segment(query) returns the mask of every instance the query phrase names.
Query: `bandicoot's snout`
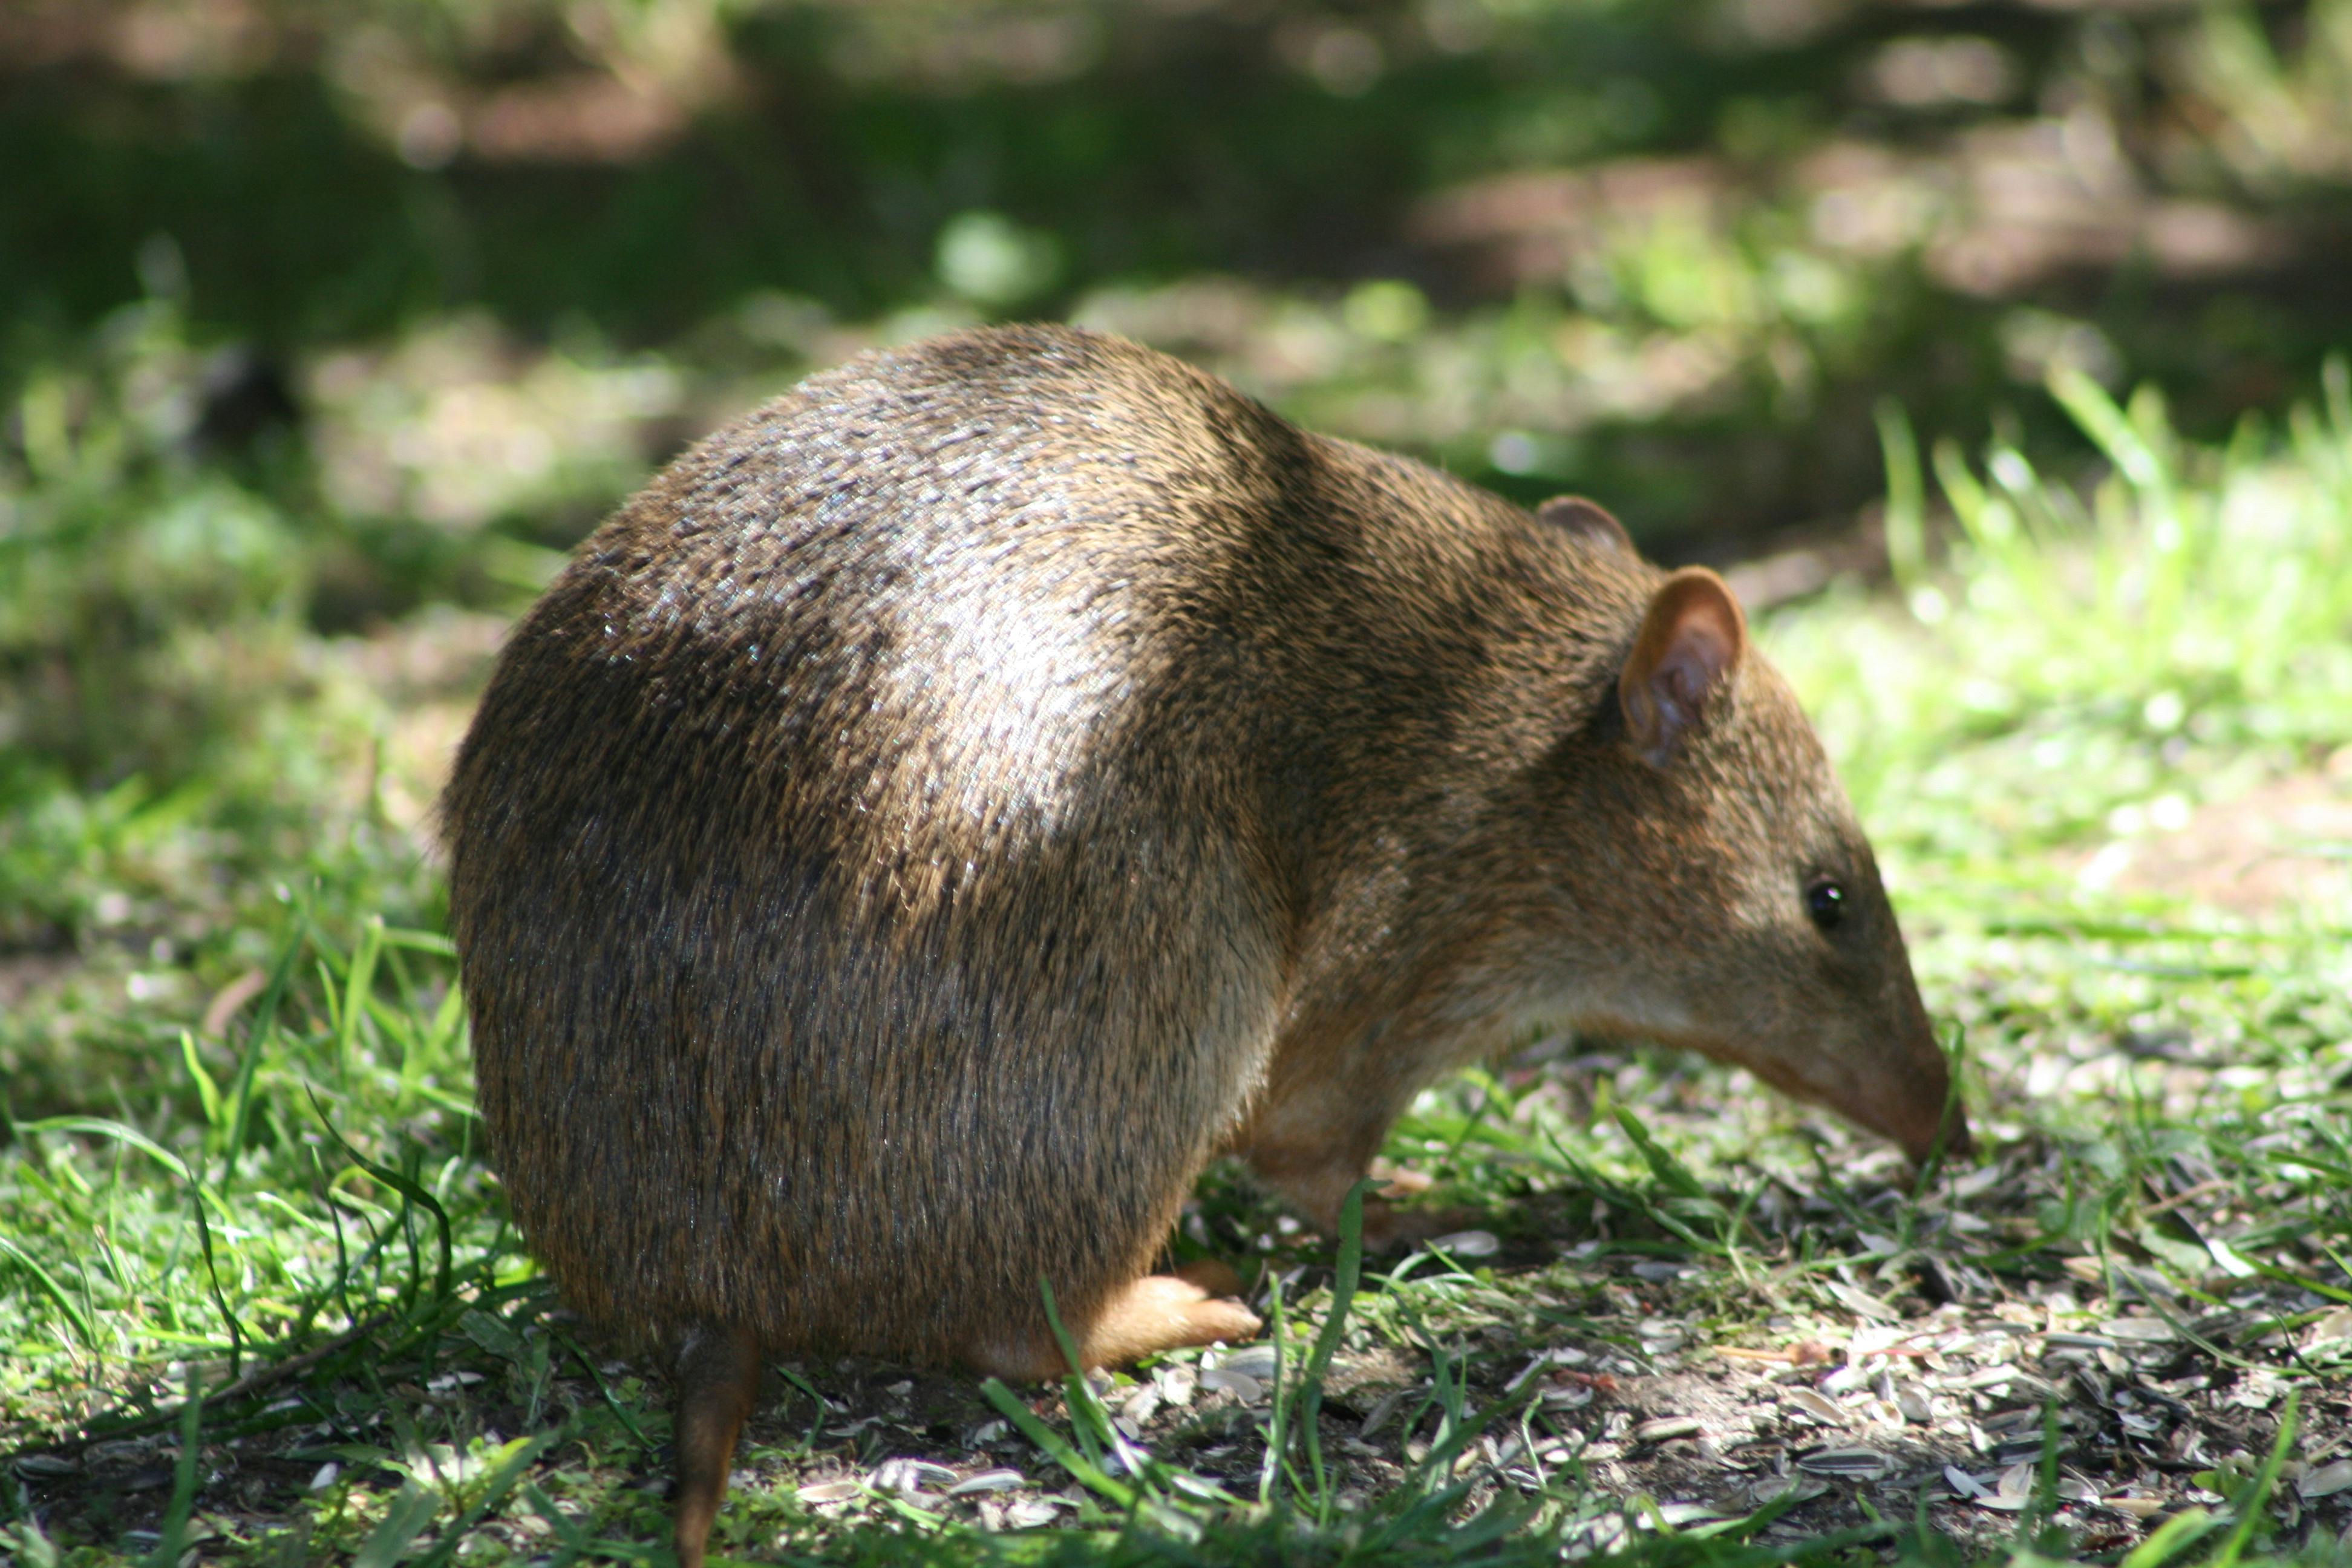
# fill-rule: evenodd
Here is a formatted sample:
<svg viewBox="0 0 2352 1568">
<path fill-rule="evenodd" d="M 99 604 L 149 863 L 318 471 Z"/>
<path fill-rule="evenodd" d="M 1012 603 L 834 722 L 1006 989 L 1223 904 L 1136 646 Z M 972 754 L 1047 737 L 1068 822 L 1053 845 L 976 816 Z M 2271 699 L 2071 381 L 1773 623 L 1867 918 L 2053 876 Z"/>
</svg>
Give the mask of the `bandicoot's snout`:
<svg viewBox="0 0 2352 1568">
<path fill-rule="evenodd" d="M 1874 1084 L 1859 1084 L 1852 1102 L 1836 1107 L 1858 1122 L 1895 1141 L 1914 1162 L 1924 1163 L 1937 1148 L 1940 1134 L 1942 1152 L 1948 1156 L 1971 1152 L 1972 1141 L 1964 1108 L 1950 1091 L 1949 1071 L 1940 1054 L 1930 1047 L 1930 1059 L 1900 1078 Z"/>
<path fill-rule="evenodd" d="M 1898 1144 L 1914 1163 L 1923 1163 L 1939 1148 L 1946 1156 L 1966 1155 L 1974 1148 L 1965 1110 L 1955 1090 L 1952 1071 L 1911 979 L 1906 957 L 1897 947 L 1881 972 L 1888 977 L 1878 1001 L 1838 1009 L 1825 997 L 1814 998 L 1811 1011 L 1793 1008 L 1770 1016 L 1767 1026 L 1725 1037 L 1719 1047 L 1694 1041 L 1726 1061 L 1745 1067 L 1790 1096 L 1812 1102 Z"/>
<path fill-rule="evenodd" d="M 1947 1157 L 1971 1153 L 1973 1142 L 1965 1110 L 1951 1088 L 1950 1071 L 1940 1051 L 1931 1042 L 1918 1048 L 1873 1053 L 1873 1059 L 1856 1060 L 1851 1053 L 1823 1054 L 1816 1044 L 1801 1065 L 1777 1053 L 1737 1048 L 1709 1053 L 1749 1068 L 1767 1082 L 1795 1098 L 1818 1104 L 1898 1144 L 1914 1163 L 1924 1163 L 1939 1146 Z"/>
<path fill-rule="evenodd" d="M 1897 1142 L 1914 1162 L 1924 1163 L 1939 1145 L 1946 1156 L 1969 1154 L 1972 1142 L 1965 1110 L 1953 1089 L 1949 1065 L 1925 1026 L 1924 1015 L 1918 1033 L 1907 1039 L 1885 1041 L 1885 1049 L 1864 1061 L 1818 1098 L 1851 1120 Z"/>
</svg>

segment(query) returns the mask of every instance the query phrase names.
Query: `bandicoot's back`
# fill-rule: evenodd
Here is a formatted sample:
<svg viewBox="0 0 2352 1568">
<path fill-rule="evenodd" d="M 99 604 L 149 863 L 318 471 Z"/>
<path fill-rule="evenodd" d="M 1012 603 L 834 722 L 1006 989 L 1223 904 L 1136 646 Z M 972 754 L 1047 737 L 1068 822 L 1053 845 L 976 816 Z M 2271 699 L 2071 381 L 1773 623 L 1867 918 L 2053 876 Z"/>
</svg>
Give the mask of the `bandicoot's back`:
<svg viewBox="0 0 2352 1568">
<path fill-rule="evenodd" d="M 1865 845 L 1795 703 L 1759 657 L 1719 581 L 1645 565 L 1597 508 L 1530 514 L 1420 465 L 1303 434 L 1214 379 L 1118 339 L 1017 327 L 940 339 L 832 371 L 680 458 L 599 531 L 512 637 L 463 749 L 446 801 L 454 910 L 491 1146 L 522 1227 L 572 1302 L 596 1321 L 687 1354 L 686 1391 L 741 1385 L 753 1350 L 816 1344 L 1029 1371 L 1052 1365 L 1037 1284 L 1045 1277 L 1089 1358 L 1112 1360 L 1255 1326 L 1243 1309 L 1148 1271 L 1195 1173 L 1231 1147 L 1326 1224 L 1412 1092 L 1536 1019 L 1645 1032 L 1736 1059 L 1926 1152 L 1943 1120 L 1947 1082 Z M 716 1415 L 687 1460 L 679 1535 L 698 1554 L 734 1428 Z"/>
</svg>

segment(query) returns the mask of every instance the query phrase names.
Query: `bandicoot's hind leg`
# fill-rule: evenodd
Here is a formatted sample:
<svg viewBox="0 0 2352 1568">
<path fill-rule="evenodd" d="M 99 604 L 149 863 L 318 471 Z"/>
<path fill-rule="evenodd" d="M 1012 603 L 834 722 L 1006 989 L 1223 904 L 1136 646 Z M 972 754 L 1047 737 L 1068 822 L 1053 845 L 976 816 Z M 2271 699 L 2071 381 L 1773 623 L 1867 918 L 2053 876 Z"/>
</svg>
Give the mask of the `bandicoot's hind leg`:
<svg viewBox="0 0 2352 1568">
<path fill-rule="evenodd" d="M 1077 1345 L 1081 1364 L 1087 1368 L 1124 1364 L 1160 1351 L 1222 1341 L 1245 1341 L 1257 1335 L 1263 1322 L 1239 1300 L 1217 1292 L 1220 1288 L 1238 1289 L 1238 1279 L 1221 1264 L 1193 1266 L 1180 1275 L 1145 1275 L 1114 1292 L 1086 1321 L 1068 1323 Z M 1050 1379 L 1069 1370 L 1050 1332 L 1026 1336 L 1010 1334 L 981 1340 L 971 1348 L 971 1360 L 983 1371 L 1017 1381 Z"/>
<path fill-rule="evenodd" d="M 726 1489 L 739 1434 L 753 1405 L 761 1370 L 758 1342 L 747 1328 L 703 1323 L 687 1331 L 677 1357 L 673 1441 L 675 1466 L 674 1507 L 675 1551 L 680 1568 L 701 1568 L 709 1532 Z"/>
</svg>

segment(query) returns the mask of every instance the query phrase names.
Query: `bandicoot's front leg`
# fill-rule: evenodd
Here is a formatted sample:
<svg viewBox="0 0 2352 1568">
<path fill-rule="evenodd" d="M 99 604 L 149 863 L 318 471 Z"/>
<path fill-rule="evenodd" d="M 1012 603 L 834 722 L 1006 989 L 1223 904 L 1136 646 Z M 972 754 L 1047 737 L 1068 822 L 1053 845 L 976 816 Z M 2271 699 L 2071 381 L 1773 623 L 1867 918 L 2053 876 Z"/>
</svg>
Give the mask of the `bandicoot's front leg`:
<svg viewBox="0 0 2352 1568">
<path fill-rule="evenodd" d="M 1401 1206 L 1392 1199 L 1414 1196 L 1429 1188 L 1429 1179 L 1415 1172 L 1373 1169 L 1370 1172 L 1383 1184 L 1365 1195 L 1361 1237 L 1367 1251 L 1389 1251 L 1475 1226 L 1482 1216 L 1477 1210 L 1462 1207 Z M 1270 1171 L 1252 1158 L 1252 1164 L 1265 1182 L 1326 1236 L 1337 1241 L 1340 1234 L 1339 1211 L 1349 1190 L 1368 1173 L 1364 1168 L 1336 1166 L 1287 1173 Z"/>
<path fill-rule="evenodd" d="M 1386 1115 L 1371 1118 L 1320 1088 L 1306 1089 L 1264 1106 L 1251 1124 L 1231 1147 L 1275 1193 L 1328 1237 L 1339 1237 L 1340 1209 L 1349 1192 L 1370 1173 L 1380 1177 L 1383 1184 L 1365 1196 L 1361 1237 L 1368 1250 L 1386 1250 L 1475 1224 L 1475 1212 L 1456 1208 L 1399 1207 L 1392 1200 L 1424 1193 L 1431 1183 L 1418 1173 L 1396 1170 L 1375 1159 L 1391 1119 Z"/>
</svg>

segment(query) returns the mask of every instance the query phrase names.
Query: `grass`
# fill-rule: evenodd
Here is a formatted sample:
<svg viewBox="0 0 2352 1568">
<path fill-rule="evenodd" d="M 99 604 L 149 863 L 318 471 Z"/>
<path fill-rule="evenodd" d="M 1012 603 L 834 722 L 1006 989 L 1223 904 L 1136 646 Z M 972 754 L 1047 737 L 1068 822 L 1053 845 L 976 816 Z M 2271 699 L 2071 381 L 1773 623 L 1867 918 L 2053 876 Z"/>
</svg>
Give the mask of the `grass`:
<svg viewBox="0 0 2352 1568">
<path fill-rule="evenodd" d="M 1487 1225 L 1399 1261 L 1305 1237 L 1225 1170 L 1205 1181 L 1179 1246 L 1252 1259 L 1273 1352 L 1178 1353 L 1136 1373 L 1029 1392 L 870 1363 L 798 1363 L 764 1399 L 717 1543 L 732 1556 L 839 1562 L 1530 1563 L 1572 1554 L 1643 1565 L 2118 1561 L 2127 1565 L 2343 1561 L 2352 1327 L 2352 978 L 2341 837 L 2262 843 L 2305 872 L 2306 898 L 2242 902 L 2227 883 L 2145 881 L 2134 868 L 2170 838 L 2240 847 L 2305 784 L 2341 795 L 2352 666 L 2352 394 L 2339 363 L 2309 405 L 2210 447 L 2183 439 L 2149 395 L 2123 404 L 2062 369 L 2050 392 L 2105 459 L 2086 480 L 2037 472 L 2015 444 L 1920 450 L 1899 410 L 1884 411 L 1894 597 L 1845 584 L 1766 617 L 1761 634 L 1818 713 L 1903 900 L 1928 1004 L 1961 1051 L 1985 1155 L 1912 1184 L 1888 1152 L 1684 1058 L 1548 1040 L 1423 1098 L 1389 1148 Z M 184 933 L 210 995 L 99 964 L 10 1042 L 16 1113 L 0 1166 L 0 1550 L 25 1563 L 638 1561 L 659 1557 L 666 1419 L 657 1380 L 579 1339 L 521 1250 L 478 1152 L 460 1005 L 429 873 L 366 790 L 313 824 L 341 845 L 301 847 L 303 805 L 339 797 L 299 774 L 398 721 L 331 677 L 293 687 L 180 779 L 43 795 L 24 779 L 0 857 L 22 920 L 173 900 L 171 876 L 268 878 Z M 23 475 L 17 495 L 70 542 L 99 455 Z M 236 535 L 243 503 L 117 477 L 113 493 Z M 265 579 L 231 576 L 254 637 L 278 637 Z M 943 1495 L 978 1466 L 1003 1489 Z M 14 615 L 56 612 L 57 596 L 26 589 Z"/>
</svg>

